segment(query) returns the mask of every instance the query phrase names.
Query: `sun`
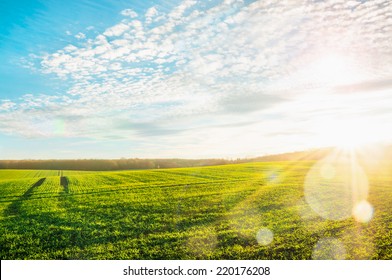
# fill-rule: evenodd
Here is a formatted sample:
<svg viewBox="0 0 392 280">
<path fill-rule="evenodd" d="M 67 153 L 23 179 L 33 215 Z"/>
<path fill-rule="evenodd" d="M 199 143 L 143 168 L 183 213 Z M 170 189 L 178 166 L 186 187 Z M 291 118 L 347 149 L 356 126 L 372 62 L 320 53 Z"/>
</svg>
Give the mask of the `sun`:
<svg viewBox="0 0 392 280">
<path fill-rule="evenodd" d="M 321 55 L 310 64 L 308 70 L 308 75 L 322 87 L 328 87 L 352 83 L 359 75 L 357 67 L 355 67 L 355 63 L 348 56 L 336 53 L 330 53 Z"/>
<path fill-rule="evenodd" d="M 305 84 L 313 89 L 328 89 L 340 86 L 353 84 L 361 81 L 361 79 L 366 78 L 364 70 L 359 67 L 360 58 L 356 57 L 347 53 L 336 52 L 324 50 L 321 50 L 315 54 L 311 54 L 305 59 L 301 63 L 298 71 L 293 74 L 291 78 L 294 80 Z"/>
<path fill-rule="evenodd" d="M 342 122 L 338 122 L 334 124 L 335 127 L 331 133 L 334 133 L 333 142 L 334 146 L 344 149 L 355 149 L 360 147 L 371 141 L 370 137 L 368 135 L 364 130 L 360 128 L 359 123 L 352 121 L 346 121 Z"/>
<path fill-rule="evenodd" d="M 314 103 L 314 107 L 326 111 L 325 115 L 316 114 L 315 120 L 309 120 L 313 126 L 309 128 L 319 137 L 316 142 L 321 146 L 334 146 L 345 150 L 352 149 L 356 149 L 369 144 L 375 143 L 379 143 L 390 138 L 390 131 L 385 129 L 385 123 L 371 115 L 366 115 L 364 110 L 360 111 L 355 108 L 365 108 L 368 97 L 364 98 L 363 95 L 349 96 L 336 93 L 333 89 L 341 86 L 354 84 L 363 78 L 363 74 L 357 66 L 356 60 L 348 54 L 329 52 L 322 52 L 309 63 L 305 72 L 307 79 L 313 83 L 319 90 L 306 97 L 307 105 Z"/>
<path fill-rule="evenodd" d="M 344 120 L 339 119 L 331 120 L 323 123 L 319 127 L 319 132 L 318 132 L 320 141 L 325 145 L 332 146 L 345 150 L 358 149 L 367 145 L 382 141 L 385 137 L 385 131 L 376 123 L 372 123 L 369 119 L 360 118 L 356 119 Z"/>
</svg>

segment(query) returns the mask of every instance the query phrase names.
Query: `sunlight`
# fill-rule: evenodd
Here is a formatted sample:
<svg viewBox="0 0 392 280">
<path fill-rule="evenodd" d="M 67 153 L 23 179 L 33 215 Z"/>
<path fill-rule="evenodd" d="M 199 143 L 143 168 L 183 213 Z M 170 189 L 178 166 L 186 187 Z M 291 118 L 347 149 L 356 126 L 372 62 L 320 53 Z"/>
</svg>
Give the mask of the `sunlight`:
<svg viewBox="0 0 392 280">
<path fill-rule="evenodd" d="M 256 239 L 259 245 L 265 246 L 270 244 L 273 240 L 273 233 L 270 229 L 266 228 L 262 228 L 257 232 L 256 237 Z"/>
<path fill-rule="evenodd" d="M 335 119 L 321 123 L 323 124 L 316 129 L 322 130 L 318 132 L 319 136 L 319 144 L 321 145 L 334 146 L 343 150 L 352 150 L 359 149 L 366 145 L 383 141 L 386 137 L 387 132 L 380 127 L 378 123 L 373 123 L 369 120 L 363 119 L 356 119 L 348 120 Z"/>
<path fill-rule="evenodd" d="M 312 259 L 317 260 L 343 260 L 347 257 L 346 256 L 347 253 L 343 242 L 338 239 L 334 238 L 321 238 L 317 243 L 313 251 L 312 258 Z"/>
<path fill-rule="evenodd" d="M 366 223 L 368 222 L 372 219 L 374 211 L 373 207 L 370 203 L 365 200 L 363 200 L 356 204 L 353 209 L 353 217 L 359 222 Z"/>
<path fill-rule="evenodd" d="M 357 219 L 362 221 L 368 219 L 370 214 L 363 202 L 367 200 L 369 188 L 369 184 L 367 176 L 364 170 L 360 165 L 357 160 L 354 153 L 347 153 L 340 150 L 336 150 L 315 164 L 307 174 L 304 185 L 305 199 L 309 206 L 318 214 L 325 219 L 334 220 L 344 220 L 354 215 Z"/>
<path fill-rule="evenodd" d="M 335 124 L 335 129 L 337 134 L 334 141 L 335 146 L 344 150 L 348 150 L 357 149 L 377 139 L 374 132 L 372 132 L 372 128 L 366 124 L 363 123 L 363 126 L 359 123 L 352 121 L 348 122 L 343 122 Z"/>
<path fill-rule="evenodd" d="M 333 86 L 341 84 L 346 84 L 350 83 L 356 79 L 358 70 L 357 71 L 353 65 L 353 62 L 345 56 L 338 54 L 333 53 L 322 56 L 311 65 L 309 69 L 310 76 L 313 76 L 321 85 L 326 86 Z"/>
</svg>

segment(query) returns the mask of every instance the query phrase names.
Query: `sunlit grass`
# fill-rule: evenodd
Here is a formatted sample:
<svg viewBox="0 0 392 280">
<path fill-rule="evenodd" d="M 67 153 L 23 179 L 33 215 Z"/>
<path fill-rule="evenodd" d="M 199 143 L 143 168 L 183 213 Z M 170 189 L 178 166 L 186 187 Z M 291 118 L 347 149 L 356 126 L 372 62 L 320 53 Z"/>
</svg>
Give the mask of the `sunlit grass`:
<svg viewBox="0 0 392 280">
<path fill-rule="evenodd" d="M 329 161 L 330 166 L 322 168 L 323 162 L 306 161 L 306 157 L 294 161 L 244 164 L 208 167 L 159 170 L 108 172 L 64 172 L 67 185 L 61 185 L 57 171 L 18 171 L 0 170 L 0 207 L 1 211 L 0 245 L 0 258 L 5 259 L 324 259 L 390 259 L 392 255 L 391 217 L 392 193 L 390 186 L 392 179 L 392 162 L 384 161 L 376 167 L 360 167 L 366 176 L 368 188 L 365 197 L 345 204 L 345 200 L 334 201 L 330 191 L 319 192 L 316 196 L 323 207 L 328 208 L 321 211 L 307 197 L 307 180 L 312 172 L 317 171 L 319 183 L 330 184 L 330 190 L 336 190 L 336 182 L 350 181 L 353 177 L 340 170 L 339 161 Z M 335 220 L 332 211 L 335 207 L 338 212 L 342 206 L 344 215 Z M 311 190 L 317 193 L 317 187 L 313 186 Z M 323 199 L 330 199 L 326 205 Z"/>
</svg>

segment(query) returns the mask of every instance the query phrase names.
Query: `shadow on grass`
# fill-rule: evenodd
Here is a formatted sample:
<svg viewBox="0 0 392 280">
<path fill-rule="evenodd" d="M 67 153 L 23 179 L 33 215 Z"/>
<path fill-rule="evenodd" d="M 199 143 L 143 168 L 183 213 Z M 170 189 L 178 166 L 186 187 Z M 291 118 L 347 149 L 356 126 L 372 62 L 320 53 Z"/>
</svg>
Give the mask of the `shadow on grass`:
<svg viewBox="0 0 392 280">
<path fill-rule="evenodd" d="M 63 176 L 61 176 L 60 179 L 60 184 L 64 189 L 64 191 L 67 195 L 69 192 L 69 182 L 67 177 Z"/>
<path fill-rule="evenodd" d="M 21 206 L 24 201 L 30 198 L 34 190 L 35 189 L 43 184 L 46 179 L 47 178 L 41 178 L 36 182 L 18 199 L 12 203 L 11 204 L 5 211 L 5 216 L 10 216 L 17 215 L 20 211 Z"/>
<path fill-rule="evenodd" d="M 195 258 L 195 252 L 185 247 L 192 231 L 209 227 L 213 228 L 216 239 L 214 247 L 209 255 L 200 253 L 200 258 L 223 259 L 293 259 L 303 256 L 309 258 L 308 250 L 305 246 L 295 247 L 296 239 L 303 240 L 304 232 L 283 239 L 277 233 L 277 239 L 268 247 L 258 247 L 254 236 L 241 235 L 229 225 L 225 218 L 225 213 L 246 199 L 254 192 L 248 192 L 244 195 L 224 196 L 213 203 L 205 196 L 202 200 L 190 198 L 175 199 L 166 197 L 158 202 L 116 201 L 106 193 L 98 194 L 75 195 L 71 192 L 68 178 L 61 175 L 59 184 L 64 188 L 52 197 L 33 200 L 32 192 L 44 182 L 44 177 L 31 186 L 19 200 L 12 203 L 6 211 L 0 230 L 0 259 L 190 259 Z M 28 203 L 29 207 L 22 207 L 22 203 Z M 317 240 L 311 240 L 311 246 Z M 290 240 L 290 247 L 286 244 Z"/>
</svg>

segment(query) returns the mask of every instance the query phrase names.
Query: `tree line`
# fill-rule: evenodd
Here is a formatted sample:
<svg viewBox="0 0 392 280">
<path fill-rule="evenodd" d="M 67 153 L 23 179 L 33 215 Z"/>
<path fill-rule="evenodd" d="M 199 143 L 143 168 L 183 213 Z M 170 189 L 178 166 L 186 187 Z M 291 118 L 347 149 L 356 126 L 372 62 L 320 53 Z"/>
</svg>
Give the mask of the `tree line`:
<svg viewBox="0 0 392 280">
<path fill-rule="evenodd" d="M 222 159 L 141 159 L 137 158 L 121 159 L 86 159 L 64 160 L 0 160 L 0 169 L 30 169 L 53 170 L 70 170 L 101 171 L 124 170 L 169 168 L 192 167 L 210 166 L 252 162 L 285 161 L 315 160 L 319 160 L 331 153 L 332 148 L 323 148 L 297 152 L 285 153 L 252 158 Z M 392 146 L 383 147 L 383 159 L 392 159 Z"/>
<path fill-rule="evenodd" d="M 167 168 L 190 167 L 220 165 L 228 164 L 233 162 L 232 160 L 218 159 L 201 159 L 197 160 L 181 159 L 146 159 L 133 158 L 129 159 L 87 159 L 65 160 L 0 160 L 0 169 L 30 169 L 53 170 L 81 170 L 100 171 L 123 170 L 144 169 Z"/>
<path fill-rule="evenodd" d="M 310 152 L 297 152 L 293 153 L 289 153 L 252 158 L 222 159 L 141 159 L 137 158 L 121 159 L 88 159 L 52 160 L 0 160 L 0 169 L 28 169 L 51 170 L 72 170 L 95 171 L 131 170 L 144 169 L 174 168 L 187 167 L 193 167 L 210 166 L 231 164 L 240 163 L 264 161 L 275 161 L 298 160 L 302 154 Z"/>
</svg>

